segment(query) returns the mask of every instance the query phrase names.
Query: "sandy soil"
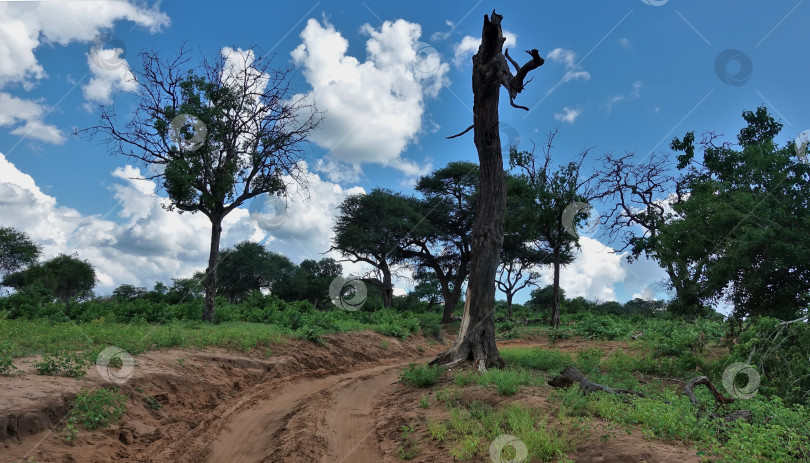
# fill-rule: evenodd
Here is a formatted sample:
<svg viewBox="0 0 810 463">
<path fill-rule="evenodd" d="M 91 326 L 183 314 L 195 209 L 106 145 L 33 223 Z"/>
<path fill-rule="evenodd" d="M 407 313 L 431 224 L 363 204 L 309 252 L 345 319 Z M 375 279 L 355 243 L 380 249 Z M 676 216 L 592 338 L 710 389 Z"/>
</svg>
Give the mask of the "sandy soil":
<svg viewBox="0 0 810 463">
<path fill-rule="evenodd" d="M 121 388 L 128 397 L 127 413 L 121 423 L 108 429 L 92 431 L 81 430 L 72 446 L 65 439 L 64 416 L 73 397 L 81 388 L 109 387 L 93 368 L 84 380 L 44 377 L 31 373 L 32 358 L 16 362 L 27 373 L 17 377 L 0 377 L 0 443 L 0 462 L 17 462 L 29 457 L 38 462 L 256 462 L 388 463 L 401 461 L 395 453 L 401 442 L 401 426 L 413 424 L 420 451 L 414 462 L 452 462 L 446 445 L 430 440 L 426 431 L 427 420 L 446 418 L 444 406 L 420 407 L 419 400 L 426 392 L 396 383 L 399 370 L 410 361 L 427 361 L 446 347 L 414 336 L 403 341 L 368 332 L 331 336 L 325 347 L 302 341 L 292 341 L 272 347 L 272 355 L 265 359 L 264 352 L 241 354 L 219 349 L 192 351 L 175 349 L 138 355 L 134 374 Z M 579 441 L 577 450 L 568 456 L 578 462 L 699 462 L 694 450 L 644 439 L 639 432 L 613 432 L 606 442 L 601 436 L 611 431 L 608 423 L 600 423 Z M 627 347 L 622 342 L 582 343 L 560 339 L 553 347 L 543 338 L 502 342 L 498 345 L 533 346 L 575 351 L 598 344 L 604 351 Z M 537 408 L 550 409 L 546 394 L 522 392 L 507 399 L 482 389 L 470 388 L 469 393 L 494 405 L 518 400 Z M 144 395 L 162 404 L 158 410 L 148 407 Z M 488 455 L 481 455 L 473 461 L 490 462 Z"/>
</svg>

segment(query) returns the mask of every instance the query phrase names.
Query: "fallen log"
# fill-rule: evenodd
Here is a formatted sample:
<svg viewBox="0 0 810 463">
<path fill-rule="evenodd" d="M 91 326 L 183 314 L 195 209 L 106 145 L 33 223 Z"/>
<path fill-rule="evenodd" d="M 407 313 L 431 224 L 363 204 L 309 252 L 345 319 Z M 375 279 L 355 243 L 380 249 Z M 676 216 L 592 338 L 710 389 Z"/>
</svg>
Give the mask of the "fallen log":
<svg viewBox="0 0 810 463">
<path fill-rule="evenodd" d="M 684 388 L 685 395 L 696 405 L 700 405 L 696 397 L 693 392 L 693 387 L 700 385 L 705 385 L 710 391 L 718 402 L 724 405 L 732 403 L 737 399 L 723 396 L 705 375 L 691 379 Z"/>
<path fill-rule="evenodd" d="M 556 388 L 566 388 L 571 386 L 576 383 L 585 394 L 600 391 L 612 394 L 617 394 L 632 395 L 643 398 L 647 396 L 637 391 L 633 391 L 620 389 L 614 389 L 604 385 L 590 381 L 575 368 L 568 366 L 563 370 L 561 374 L 548 381 L 549 385 Z"/>
<path fill-rule="evenodd" d="M 702 406 L 699 402 L 694 394 L 693 389 L 695 386 L 704 385 L 710 390 L 716 401 L 723 405 L 727 405 L 736 401 L 736 398 L 723 396 L 706 376 L 700 376 L 689 381 L 684 388 L 684 393 L 690 400 L 694 404 L 702 408 Z M 753 414 L 748 410 L 738 410 L 725 416 L 712 413 L 708 414 L 712 418 L 722 418 L 728 423 L 741 419 L 751 422 L 753 421 Z"/>
<path fill-rule="evenodd" d="M 586 394 L 599 391 L 605 392 L 611 394 L 629 395 L 646 398 L 642 392 L 619 389 L 615 389 L 589 380 L 577 370 L 569 366 L 563 370 L 561 374 L 548 381 L 549 385 L 556 388 L 566 388 L 577 384 L 582 392 Z M 722 395 L 706 376 L 703 376 L 694 378 L 687 383 L 684 389 L 685 395 L 696 405 L 702 408 L 693 391 L 694 386 L 705 385 L 715 397 L 716 401 L 723 405 L 727 405 L 735 401 L 735 398 L 728 398 Z M 748 410 L 738 410 L 725 416 L 712 414 L 708 415 L 713 418 L 723 418 L 727 424 L 736 420 L 741 419 L 751 422 L 753 421 L 753 414 Z"/>
</svg>

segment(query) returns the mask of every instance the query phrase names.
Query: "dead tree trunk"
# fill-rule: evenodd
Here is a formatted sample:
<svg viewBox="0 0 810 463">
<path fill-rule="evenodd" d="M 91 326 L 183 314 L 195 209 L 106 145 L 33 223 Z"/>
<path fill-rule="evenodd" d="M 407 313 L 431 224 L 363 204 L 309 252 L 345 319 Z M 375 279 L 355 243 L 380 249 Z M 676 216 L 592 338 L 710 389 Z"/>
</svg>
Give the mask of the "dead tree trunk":
<svg viewBox="0 0 810 463">
<path fill-rule="evenodd" d="M 504 365 L 496 346 L 493 314 L 495 305 L 495 277 L 504 236 L 504 229 L 506 190 L 500 139 L 498 110 L 500 85 L 508 89 L 511 106 L 527 109 L 514 103 L 514 98 L 524 89 L 524 79 L 529 72 L 545 63 L 536 49 L 528 52 L 532 58 L 521 67 L 502 50 L 504 39 L 501 27 L 502 16 L 493 11 L 491 18 L 485 15 L 482 33 L 482 40 L 477 53 L 473 58 L 472 84 L 474 96 L 474 116 L 473 125 L 461 134 L 474 128 L 474 139 L 479 158 L 480 170 L 479 196 L 472 236 L 472 257 L 464 310 L 457 338 L 452 348 L 438 356 L 432 363 L 451 366 L 471 361 L 474 369 L 484 371 L 490 367 Z M 516 74 L 512 76 L 507 58 L 515 68 Z"/>
</svg>

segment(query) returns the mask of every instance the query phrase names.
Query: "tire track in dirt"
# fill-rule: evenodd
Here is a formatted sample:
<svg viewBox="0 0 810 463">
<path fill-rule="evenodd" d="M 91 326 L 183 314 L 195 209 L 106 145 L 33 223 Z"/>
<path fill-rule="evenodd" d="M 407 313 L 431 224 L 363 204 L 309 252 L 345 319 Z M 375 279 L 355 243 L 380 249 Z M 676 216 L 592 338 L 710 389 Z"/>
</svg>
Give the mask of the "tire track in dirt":
<svg viewBox="0 0 810 463">
<path fill-rule="evenodd" d="M 217 436 L 211 447 L 210 456 L 205 460 L 211 463 L 219 462 L 252 463 L 263 461 L 307 462 L 318 461 L 326 463 L 377 463 L 383 460 L 375 432 L 374 406 L 378 397 L 395 382 L 400 368 L 408 362 L 401 362 L 391 365 L 380 365 L 354 372 L 314 379 L 305 379 L 287 385 L 269 397 L 254 401 L 250 406 L 229 416 L 224 431 Z"/>
</svg>

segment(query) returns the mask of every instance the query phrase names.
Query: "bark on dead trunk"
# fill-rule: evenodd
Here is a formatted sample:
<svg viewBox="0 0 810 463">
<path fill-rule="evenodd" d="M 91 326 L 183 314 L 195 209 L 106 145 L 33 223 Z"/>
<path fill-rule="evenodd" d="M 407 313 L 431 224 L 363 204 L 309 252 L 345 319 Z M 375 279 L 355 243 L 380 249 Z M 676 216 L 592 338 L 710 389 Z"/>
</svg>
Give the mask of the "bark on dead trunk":
<svg viewBox="0 0 810 463">
<path fill-rule="evenodd" d="M 217 286 L 217 267 L 221 234 L 222 230 L 221 222 L 221 218 L 211 218 L 212 226 L 208 266 L 206 274 L 204 308 L 202 317 L 203 321 L 213 322 L 215 313 L 215 302 Z"/>
<path fill-rule="evenodd" d="M 523 81 L 528 72 L 542 65 L 543 61 L 536 50 L 531 51 L 532 60 L 521 68 L 509 57 L 517 72 L 513 77 L 502 50 L 504 39 L 501 28 L 502 17 L 493 11 L 492 17 L 484 16 L 481 45 L 473 59 L 472 85 L 474 96 L 474 139 L 480 163 L 480 185 L 471 244 L 472 256 L 464 312 L 457 337 L 452 348 L 434 359 L 433 364 L 452 365 L 471 362 L 474 369 L 481 371 L 504 364 L 495 342 L 494 312 L 496 283 L 495 278 L 504 236 L 506 190 L 500 141 L 498 109 L 500 86 L 504 85 L 508 89 L 512 105 L 515 96 L 523 89 Z"/>
</svg>

